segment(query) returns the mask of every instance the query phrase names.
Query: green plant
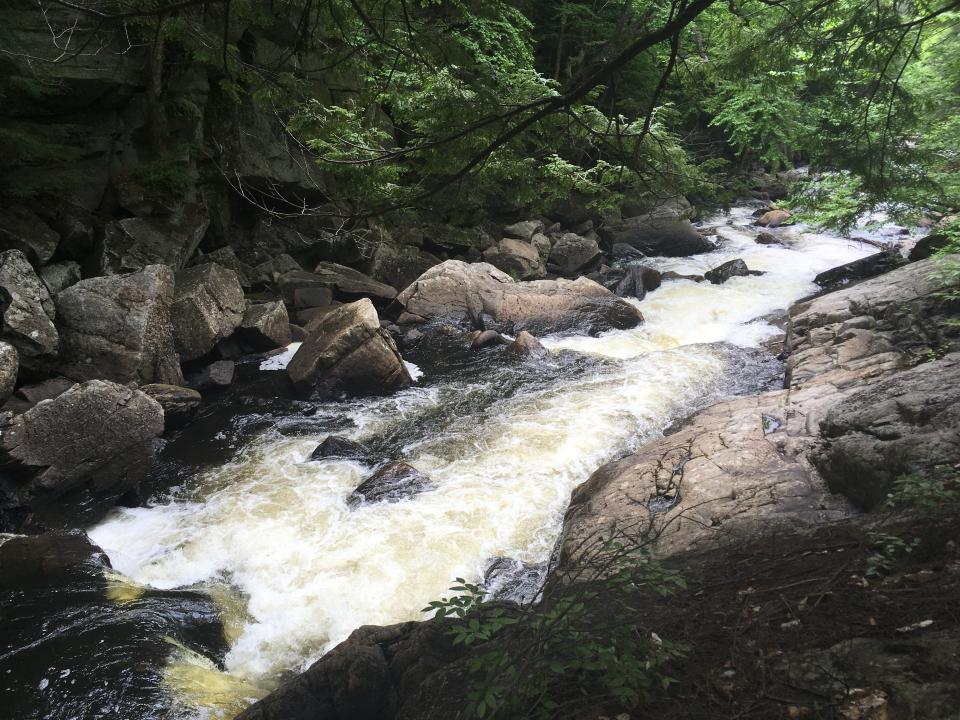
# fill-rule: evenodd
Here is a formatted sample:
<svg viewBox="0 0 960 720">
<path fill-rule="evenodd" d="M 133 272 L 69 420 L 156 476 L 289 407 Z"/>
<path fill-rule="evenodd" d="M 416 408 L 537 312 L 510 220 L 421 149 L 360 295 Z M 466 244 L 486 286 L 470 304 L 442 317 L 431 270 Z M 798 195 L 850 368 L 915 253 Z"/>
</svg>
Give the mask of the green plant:
<svg viewBox="0 0 960 720">
<path fill-rule="evenodd" d="M 180 195 L 186 192 L 192 187 L 194 180 L 186 161 L 178 159 L 169 159 L 165 158 L 145 163 L 137 168 L 132 173 L 132 178 L 146 190 L 162 194 L 175 195 Z"/>
</svg>

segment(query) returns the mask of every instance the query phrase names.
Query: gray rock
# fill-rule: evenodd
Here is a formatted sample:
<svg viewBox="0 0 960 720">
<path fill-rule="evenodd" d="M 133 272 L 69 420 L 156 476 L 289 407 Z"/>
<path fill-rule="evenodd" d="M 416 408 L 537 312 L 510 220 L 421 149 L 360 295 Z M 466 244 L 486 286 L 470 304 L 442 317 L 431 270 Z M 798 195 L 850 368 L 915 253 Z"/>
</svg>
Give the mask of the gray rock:
<svg viewBox="0 0 960 720">
<path fill-rule="evenodd" d="M 286 253 L 281 253 L 275 257 L 260 264 L 253 268 L 249 276 L 248 276 L 252 284 L 269 284 L 275 282 L 278 278 L 286 273 L 293 272 L 302 272 L 303 268 L 296 260 Z"/>
<path fill-rule="evenodd" d="M 649 256 L 659 256 L 680 257 L 713 251 L 714 247 L 709 241 L 698 233 L 689 220 L 680 217 L 673 211 L 657 211 L 659 212 L 606 222 L 601 229 L 601 234 L 610 245 L 626 244 Z"/>
<path fill-rule="evenodd" d="M 239 327 L 235 330 L 237 337 L 245 344 L 257 351 L 263 351 L 288 345 L 291 341 L 289 318 L 285 305 L 279 301 L 252 305 L 246 309 Z"/>
<path fill-rule="evenodd" d="M 510 344 L 508 340 L 502 336 L 499 332 L 492 330 L 486 330 L 484 331 L 476 331 L 475 336 L 471 341 L 471 349 L 479 349 L 496 345 L 506 345 Z"/>
<path fill-rule="evenodd" d="M 441 262 L 439 258 L 432 254 L 414 247 L 389 243 L 381 243 L 375 251 L 371 270 L 371 275 L 374 279 L 394 288 L 405 288 L 425 271 Z"/>
<path fill-rule="evenodd" d="M 209 225 L 209 219 L 203 206 L 186 204 L 170 217 L 156 218 L 133 217 L 112 222 L 107 225 L 96 252 L 94 274 L 99 275 L 114 274 L 140 270 L 149 265 L 161 264 L 168 265 L 176 271 L 186 267 L 193 256 Z"/>
<path fill-rule="evenodd" d="M 528 241 L 537 233 L 542 233 L 544 226 L 543 222 L 536 220 L 528 220 L 515 223 L 504 228 L 503 233 L 505 237 Z"/>
<path fill-rule="evenodd" d="M 329 306 L 333 301 L 333 292 L 329 287 L 321 286 L 314 287 L 303 287 L 295 289 L 293 293 L 293 304 L 295 309 L 313 308 Z"/>
<path fill-rule="evenodd" d="M 943 249 L 949 244 L 950 240 L 949 236 L 944 233 L 932 232 L 917 240 L 914 246 L 909 252 L 908 259 L 912 262 L 928 258 L 938 251 Z"/>
<path fill-rule="evenodd" d="M 335 298 L 343 300 L 356 300 L 366 297 L 380 301 L 389 301 L 396 297 L 397 293 L 395 288 L 377 281 L 361 272 L 348 267 L 331 262 L 321 262 L 315 267 L 314 272 L 326 285 L 334 290 Z"/>
<path fill-rule="evenodd" d="M 276 282 L 284 302 L 291 307 L 295 307 L 296 292 L 307 289 L 315 289 L 321 292 L 332 292 L 328 280 L 316 274 L 300 270 L 291 270 L 280 275 Z"/>
<path fill-rule="evenodd" d="M 10 250 L 0 253 L 0 309 L 3 313 L 0 337 L 16 347 L 19 354 L 21 366 L 33 370 L 46 371 L 55 360 L 59 346 L 59 335 L 53 321 L 56 316 L 55 305 L 46 287 L 38 277 L 21 251 Z"/>
<path fill-rule="evenodd" d="M 170 313 L 173 326 L 175 347 L 182 361 L 197 359 L 210 352 L 218 341 L 231 335 L 241 322 L 245 309 L 243 292 L 235 272 L 214 263 L 210 263 L 189 268 L 176 274 L 174 298 Z"/>
<path fill-rule="evenodd" d="M 470 264 L 455 260 L 450 260 L 432 268 L 398 296 L 398 300 L 409 313 L 434 321 L 491 329 L 513 334 L 525 329 L 536 334 L 567 331 L 596 332 L 634 327 L 642 322 L 642 316 L 637 309 L 598 284 L 584 277 L 573 280 L 544 280 L 528 282 L 516 282 L 505 273 L 486 263 Z"/>
<path fill-rule="evenodd" d="M 39 217 L 22 206 L 13 205 L 0 211 L 0 250 L 20 250 L 34 266 L 39 267 L 49 262 L 56 250 L 60 241 L 60 236 Z"/>
<path fill-rule="evenodd" d="M 163 410 L 157 402 L 142 392 L 107 381 L 94 380 L 76 385 L 53 399 L 39 404 L 22 414 L 7 419 L 0 437 L 0 458 L 7 463 L 34 470 L 33 477 L 26 483 L 16 481 L 16 496 L 27 505 L 43 495 L 57 496 L 85 484 L 96 494 L 109 491 L 119 493 L 135 485 L 144 474 L 147 460 L 152 456 L 151 441 L 163 432 Z"/>
<path fill-rule="evenodd" d="M 251 287 L 251 282 L 250 278 L 253 273 L 253 269 L 248 265 L 239 260 L 234 250 L 231 246 L 224 246 L 206 253 L 198 264 L 209 263 L 214 263 L 234 271 L 241 286 L 246 289 Z"/>
<path fill-rule="evenodd" d="M 563 233 L 553 245 L 549 257 L 548 267 L 555 272 L 562 275 L 573 275 L 584 270 L 600 257 L 600 250 L 596 240 L 571 233 Z"/>
<path fill-rule="evenodd" d="M 541 359 L 549 357 L 549 352 L 536 337 L 525 331 L 521 331 L 513 342 L 507 346 L 506 352 L 522 357 Z"/>
<path fill-rule="evenodd" d="M 220 391 L 226 389 L 233 382 L 235 371 L 235 363 L 230 360 L 218 360 L 207 365 L 200 371 L 189 376 L 187 380 L 190 386 L 202 393 Z"/>
<path fill-rule="evenodd" d="M 154 264 L 139 272 L 116 276 L 88 278 L 57 294 L 57 325 L 61 339 L 60 370 L 65 376 L 80 381 L 103 377 L 123 384 L 128 382 L 182 384 L 182 375 L 174 345 L 170 314 L 174 293 L 174 276 L 169 267 Z"/>
<path fill-rule="evenodd" d="M 39 271 L 39 276 L 52 296 L 81 280 L 81 269 L 79 264 L 74 261 L 64 261 L 44 266 Z"/>
<path fill-rule="evenodd" d="M 17 378 L 19 366 L 19 356 L 16 348 L 11 344 L 6 342 L 0 341 L 0 402 L 5 400 L 13 393 Z"/>
<path fill-rule="evenodd" d="M 409 386 L 413 382 L 391 335 L 381 327 L 378 315 L 369 299 L 364 299 L 337 308 L 315 321 L 307 328 L 308 336 L 289 363 L 287 373 L 296 386 L 304 387 L 330 382 L 341 384 L 354 391 L 385 392 Z"/>
<path fill-rule="evenodd" d="M 659 288 L 662 282 L 662 274 L 654 269 L 637 265 L 631 265 L 624 267 L 611 269 L 601 275 L 601 284 L 611 290 L 619 297 L 632 297 L 642 300 L 648 292 Z"/>
<path fill-rule="evenodd" d="M 764 245 L 772 245 L 781 244 L 781 238 L 769 232 L 759 232 L 755 238 L 756 243 Z"/>
<path fill-rule="evenodd" d="M 614 243 L 611 249 L 610 254 L 613 259 L 623 261 L 629 261 L 643 258 L 644 254 L 634 247 L 626 243 L 618 242 L 620 243 Z"/>
<path fill-rule="evenodd" d="M 348 496 L 347 503 L 350 507 L 354 508 L 362 504 L 386 502 L 395 502 L 406 499 L 423 491 L 431 489 L 433 485 L 429 478 L 421 473 L 409 464 L 401 462 L 391 462 L 381 467 L 362 483 Z"/>
<path fill-rule="evenodd" d="M 536 248 L 542 263 L 546 265 L 552 249 L 552 242 L 548 236 L 542 233 L 535 233 L 529 242 Z"/>
<path fill-rule="evenodd" d="M 818 274 L 814 280 L 815 283 L 826 290 L 837 290 L 848 284 L 880 275 L 905 265 L 907 261 L 898 250 L 890 249 L 862 258 Z"/>
<path fill-rule="evenodd" d="M 71 388 L 77 383 L 69 379 L 60 377 L 53 377 L 36 384 L 26 385 L 18 389 L 15 394 L 17 398 L 32 406 L 46 400 L 50 400 L 57 397 Z"/>
<path fill-rule="evenodd" d="M 505 238 L 482 253 L 484 260 L 518 280 L 540 279 L 546 277 L 546 271 L 537 248 L 527 241 L 509 238 Z"/>
<path fill-rule="evenodd" d="M 792 214 L 788 211 L 780 209 L 773 209 L 765 212 L 758 217 L 754 224 L 764 227 L 775 228 L 782 225 L 792 218 Z"/>
<path fill-rule="evenodd" d="M 166 430 L 178 427 L 185 423 L 200 404 L 202 399 L 200 393 L 196 390 L 189 388 L 173 385 L 155 383 L 141 386 L 140 390 L 159 403 L 163 410 Z"/>
<path fill-rule="evenodd" d="M 733 277 L 750 275 L 751 273 L 744 261 L 738 258 L 727 262 L 704 273 L 704 278 L 712 284 L 721 284 Z"/>
<path fill-rule="evenodd" d="M 361 444 L 336 436 L 328 436 L 322 443 L 315 448 L 310 457 L 311 460 L 322 460 L 331 458 L 361 461 L 367 461 L 371 456 L 370 451 Z"/>
</svg>

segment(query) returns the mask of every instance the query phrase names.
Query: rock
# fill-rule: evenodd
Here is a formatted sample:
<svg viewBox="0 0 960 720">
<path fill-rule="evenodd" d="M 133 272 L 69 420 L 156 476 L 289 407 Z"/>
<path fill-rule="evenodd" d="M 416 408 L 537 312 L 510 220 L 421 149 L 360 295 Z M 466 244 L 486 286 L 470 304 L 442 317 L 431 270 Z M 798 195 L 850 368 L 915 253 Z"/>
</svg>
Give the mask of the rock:
<svg viewBox="0 0 960 720">
<path fill-rule="evenodd" d="M 712 284 L 721 284 L 733 277 L 748 276 L 752 274 L 743 260 L 738 258 L 724 263 L 708 271 L 704 274 L 704 278 Z"/>
<path fill-rule="evenodd" d="M 291 307 L 295 307 L 296 292 L 307 289 L 315 289 L 321 292 L 329 292 L 332 299 L 332 291 L 327 280 L 315 274 L 300 270 L 294 270 L 283 273 L 277 280 L 277 286 L 285 303 Z"/>
<path fill-rule="evenodd" d="M 235 372 L 235 363 L 231 360 L 217 360 L 207 365 L 197 372 L 190 375 L 187 379 L 189 385 L 201 393 L 216 392 L 226 389 L 232 384 Z"/>
<path fill-rule="evenodd" d="M 550 239 L 547 235 L 540 233 L 535 233 L 531 238 L 530 242 L 536 249 L 540 258 L 541 263 L 545 266 L 549 258 L 550 253 L 552 249 L 552 243 Z"/>
<path fill-rule="evenodd" d="M 107 381 L 93 380 L 76 385 L 50 401 L 42 402 L 20 415 L 6 418 L 0 434 L 0 463 L 19 469 L 0 482 L 0 498 L 10 498 L 0 514 L 16 513 L 17 507 L 33 509 L 81 486 L 95 496 L 106 494 L 118 495 L 136 486 L 145 473 L 152 455 L 152 440 L 163 433 L 163 410 L 157 402 L 142 392 Z"/>
<path fill-rule="evenodd" d="M 773 209 L 763 213 L 755 222 L 755 224 L 764 227 L 775 228 L 781 226 L 793 216 L 789 211 L 778 209 Z"/>
<path fill-rule="evenodd" d="M 166 429 L 178 427 L 185 423 L 201 403 L 202 398 L 199 392 L 193 389 L 179 386 L 155 383 L 141 386 L 140 390 L 158 402 L 163 409 Z"/>
<path fill-rule="evenodd" d="M 390 301 L 396 297 L 397 293 L 395 288 L 380 282 L 354 269 L 331 262 L 321 262 L 315 267 L 314 272 L 329 287 L 333 289 L 335 297 L 342 300 L 357 300 L 365 297 L 380 301 Z"/>
<path fill-rule="evenodd" d="M 484 260 L 516 279 L 524 280 L 544 278 L 547 274 L 541 259 L 539 251 L 530 242 L 509 238 L 505 238 L 482 253 Z"/>
<path fill-rule="evenodd" d="M 53 321 L 56 316 L 55 305 L 46 287 L 38 277 L 20 250 L 8 250 L 0 254 L 0 308 L 3 317 L 0 323 L 0 337 L 14 346 L 18 352 L 21 366 L 40 372 L 47 371 L 55 360 L 59 346 L 59 335 Z"/>
<path fill-rule="evenodd" d="M 253 273 L 253 269 L 249 266 L 239 260 L 234 250 L 231 246 L 224 246 L 206 253 L 198 264 L 213 263 L 231 270 L 236 274 L 238 281 L 243 288 L 247 289 L 251 287 L 251 282 L 250 278 Z"/>
<path fill-rule="evenodd" d="M 16 348 L 8 342 L 0 341 L 0 401 L 5 401 L 12 393 L 16 384 L 19 366 L 19 356 Z"/>
<path fill-rule="evenodd" d="M 573 275 L 584 270 L 600 257 L 600 251 L 596 240 L 571 233 L 564 233 L 554 243 L 550 252 L 548 266 L 553 271 L 562 275 Z"/>
<path fill-rule="evenodd" d="M 76 383 L 70 379 L 59 377 L 53 377 L 36 384 L 26 385 L 20 388 L 16 391 L 15 396 L 26 403 L 31 407 L 45 400 L 50 400 L 59 396 L 74 386 Z"/>
<path fill-rule="evenodd" d="M 611 290 L 619 297 L 632 297 L 642 300 L 648 292 L 659 288 L 662 283 L 662 274 L 658 271 L 644 266 L 634 265 L 629 265 L 621 268 L 611 269 L 601 275 L 601 284 Z"/>
<path fill-rule="evenodd" d="M 706 279 L 701 275 L 693 275 L 681 274 L 674 271 L 666 271 L 661 274 L 661 280 L 689 280 L 695 282 L 702 282 Z"/>
<path fill-rule="evenodd" d="M 755 242 L 758 244 L 767 245 L 774 245 L 781 244 L 781 238 L 769 232 L 759 232 L 755 238 Z"/>
<path fill-rule="evenodd" d="M 291 323 L 289 327 L 291 342 L 302 342 L 307 339 L 308 335 L 304 327 Z"/>
<path fill-rule="evenodd" d="M 855 392 L 830 410 L 820 424 L 822 443 L 810 453 L 813 461 L 832 491 L 842 493 L 861 508 L 870 509 L 883 502 L 898 477 L 912 474 L 931 480 L 948 481 L 955 476 L 954 465 L 960 457 L 960 353 L 954 353 L 934 362 L 928 362 Z"/>
<path fill-rule="evenodd" d="M 209 219 L 203 206 L 192 204 L 185 204 L 173 215 L 166 217 L 135 217 L 114 221 L 107 225 L 94 258 L 95 266 L 91 274 L 98 275 L 117 274 L 140 270 L 150 265 L 166 264 L 176 271 L 184 269 L 192 258 L 209 225 Z"/>
<path fill-rule="evenodd" d="M 689 220 L 680 217 L 672 211 L 663 211 L 607 222 L 601 229 L 601 235 L 612 246 L 619 244 L 627 244 L 647 256 L 659 256 L 680 257 L 709 252 L 715 249 L 712 243 L 699 234 Z"/>
<path fill-rule="evenodd" d="M 544 229 L 544 222 L 536 220 L 528 220 L 515 223 L 504 228 L 503 233 L 506 238 L 511 238 L 528 241 L 537 233 L 542 233 Z"/>
<path fill-rule="evenodd" d="M 434 255 L 418 248 L 390 243 L 381 243 L 375 252 L 371 268 L 371 276 L 376 280 L 394 288 L 405 288 L 424 272 L 442 261 Z"/>
<path fill-rule="evenodd" d="M 60 241 L 60 235 L 48 226 L 41 218 L 22 206 L 12 203 L 0 212 L 0 251 L 15 250 L 21 251 L 36 268 L 48 263 L 55 253 Z"/>
<path fill-rule="evenodd" d="M 295 289 L 293 293 L 293 305 L 295 309 L 314 308 L 330 306 L 333 301 L 333 292 L 331 288 L 323 286 L 309 286 Z"/>
<path fill-rule="evenodd" d="M 347 503 L 350 507 L 354 508 L 362 504 L 369 504 L 383 502 L 395 502 L 406 499 L 416 494 L 434 488 L 430 479 L 408 464 L 403 462 L 391 462 L 381 467 L 355 489 L 347 499 Z"/>
<path fill-rule="evenodd" d="M 278 281 L 279 277 L 287 273 L 294 272 L 303 272 L 303 268 L 296 260 L 286 253 L 280 253 L 280 254 L 254 267 L 251 271 L 249 277 L 252 285 L 261 284 L 265 285 Z"/>
<path fill-rule="evenodd" d="M 950 240 L 949 236 L 944 233 L 933 232 L 918 239 L 908 255 L 908 259 L 912 262 L 928 258 L 937 252 L 949 245 Z"/>
<path fill-rule="evenodd" d="M 506 351 L 518 356 L 539 359 L 549 357 L 550 353 L 540 342 L 537 338 L 525 331 L 521 331 L 513 342 L 506 347 Z"/>
<path fill-rule="evenodd" d="M 634 247 L 626 243 L 619 242 L 613 244 L 610 253 L 611 257 L 615 260 L 622 261 L 630 261 L 644 258 L 644 254 Z"/>
<path fill-rule="evenodd" d="M 244 313 L 239 326 L 236 331 L 236 335 L 241 342 L 260 352 L 287 345 L 291 343 L 290 325 L 287 311 L 283 302 L 276 301 L 249 306 Z"/>
<path fill-rule="evenodd" d="M 880 252 L 848 263 L 818 274 L 814 280 L 816 284 L 828 291 L 837 290 L 848 284 L 880 275 L 905 265 L 908 261 L 895 249 Z"/>
<path fill-rule="evenodd" d="M 310 460 L 321 460 L 330 458 L 354 460 L 367 462 L 371 455 L 370 451 L 362 445 L 338 436 L 329 436 L 311 453 Z"/>
<path fill-rule="evenodd" d="M 174 275 L 167 266 L 151 265 L 139 272 L 116 276 L 88 278 L 62 291 L 56 296 L 57 324 L 61 341 L 61 358 L 60 371 L 67 377 L 80 381 L 103 377 L 121 383 L 128 382 L 182 384 L 182 375 L 174 344 L 170 315 L 174 294 Z"/>
<path fill-rule="evenodd" d="M 337 308 L 313 323 L 307 328 L 308 335 L 288 365 L 287 372 L 294 384 L 303 387 L 331 381 L 342 384 L 351 390 L 383 392 L 404 388 L 413 383 L 390 333 L 380 327 L 379 317 L 370 300 L 366 298 Z"/>
<path fill-rule="evenodd" d="M 65 261 L 44 266 L 39 271 L 39 276 L 47 288 L 51 296 L 55 296 L 60 291 L 80 281 L 81 279 L 81 270 L 79 264 L 74 261 Z"/>
<path fill-rule="evenodd" d="M 209 263 L 188 268 L 176 274 L 174 298 L 170 313 L 173 326 L 175 346 L 182 362 L 199 358 L 210 352 L 218 341 L 231 335 L 243 318 L 245 309 L 243 291 L 234 271 L 213 263 Z"/>
<path fill-rule="evenodd" d="M 512 334 L 525 329 L 536 334 L 570 331 L 599 333 L 606 330 L 632 328 L 643 321 L 638 310 L 595 282 L 583 277 L 573 280 L 546 280 L 527 282 L 515 282 L 508 275 L 486 263 L 470 264 L 455 260 L 449 260 L 429 270 L 396 298 L 406 311 L 433 321 L 443 321 L 464 326 L 482 327 Z"/>
<path fill-rule="evenodd" d="M 484 331 L 477 331 L 476 336 L 471 340 L 471 349 L 479 349 L 495 345 L 507 345 L 511 343 L 499 333 L 493 330 L 488 330 Z"/>
<path fill-rule="evenodd" d="M 426 319 L 421 316 L 406 312 L 402 312 L 399 316 L 397 321 L 398 325 L 409 325 L 422 324 L 426 322 Z"/>
<path fill-rule="evenodd" d="M 649 214 L 667 215 L 689 220 L 695 216 L 696 212 L 689 200 L 684 195 L 677 195 L 666 197 L 649 197 L 629 198 L 625 199 L 621 206 L 621 216 L 627 218 Z"/>
<path fill-rule="evenodd" d="M 305 327 L 333 311 L 344 304 L 335 301 L 329 305 L 322 307 L 312 307 L 297 311 L 295 317 L 297 321 L 301 326 Z"/>
<path fill-rule="evenodd" d="M 0 545 L 0 574 L 4 591 L 13 588 L 36 590 L 38 586 L 53 586 L 61 589 L 87 579 L 92 575 L 98 576 L 111 567 L 109 559 L 102 549 L 94 544 L 84 532 L 77 530 L 69 532 L 60 531 L 37 535 L 14 537 Z"/>
</svg>

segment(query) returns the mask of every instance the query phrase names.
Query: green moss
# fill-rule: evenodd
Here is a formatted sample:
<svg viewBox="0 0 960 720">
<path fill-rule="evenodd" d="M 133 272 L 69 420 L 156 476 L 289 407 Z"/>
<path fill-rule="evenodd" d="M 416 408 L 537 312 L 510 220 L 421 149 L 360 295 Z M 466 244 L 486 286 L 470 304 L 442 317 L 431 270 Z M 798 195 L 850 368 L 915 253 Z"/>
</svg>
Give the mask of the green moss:
<svg viewBox="0 0 960 720">
<path fill-rule="evenodd" d="M 174 195 L 179 195 L 188 191 L 194 185 L 194 178 L 186 162 L 181 160 L 161 159 L 143 164 L 132 173 L 132 178 L 148 191 Z"/>
</svg>

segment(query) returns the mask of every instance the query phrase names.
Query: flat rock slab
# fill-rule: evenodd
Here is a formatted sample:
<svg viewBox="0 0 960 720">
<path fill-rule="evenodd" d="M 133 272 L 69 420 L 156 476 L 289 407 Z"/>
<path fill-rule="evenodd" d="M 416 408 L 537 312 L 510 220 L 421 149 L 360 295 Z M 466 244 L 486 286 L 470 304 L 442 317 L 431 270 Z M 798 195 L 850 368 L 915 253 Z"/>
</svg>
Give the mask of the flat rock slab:
<svg viewBox="0 0 960 720">
<path fill-rule="evenodd" d="M 431 489 L 433 485 L 429 478 L 421 473 L 409 464 L 401 462 L 391 462 L 378 469 L 349 495 L 347 502 L 352 509 L 362 504 L 388 502 L 397 502 L 411 497 L 424 491 Z"/>
</svg>

